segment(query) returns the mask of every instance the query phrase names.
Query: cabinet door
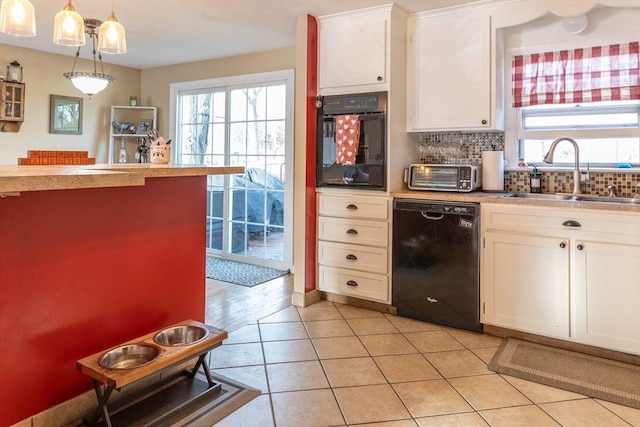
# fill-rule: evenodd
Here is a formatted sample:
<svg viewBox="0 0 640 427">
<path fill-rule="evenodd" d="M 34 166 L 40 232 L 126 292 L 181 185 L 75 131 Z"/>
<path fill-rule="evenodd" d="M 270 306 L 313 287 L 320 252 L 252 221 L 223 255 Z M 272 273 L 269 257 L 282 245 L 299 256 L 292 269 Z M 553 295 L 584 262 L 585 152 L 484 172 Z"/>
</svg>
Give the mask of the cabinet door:
<svg viewBox="0 0 640 427">
<path fill-rule="evenodd" d="M 640 355 L 640 246 L 634 245 L 606 243 L 578 240 L 575 244 L 575 312 L 574 322 L 576 339 L 583 343 L 633 353 Z"/>
<path fill-rule="evenodd" d="M 0 89 L 0 113 L 0 120 L 4 121 L 19 122 L 24 121 L 24 84 L 6 82 L 1 84 Z"/>
<path fill-rule="evenodd" d="M 408 131 L 441 129 L 489 128 L 491 124 L 491 110 L 490 58 L 491 52 L 490 17 L 479 13 L 460 13 L 425 17 L 413 22 L 409 34 L 408 101 Z"/>
<path fill-rule="evenodd" d="M 344 19 L 336 21 L 321 22 L 319 46 L 319 88 L 325 88 L 377 84 L 384 83 L 386 78 L 387 30 L 387 20 L 384 16 L 376 15 L 352 20 Z"/>
<path fill-rule="evenodd" d="M 569 256 L 568 239 L 488 232 L 484 237 L 481 290 L 483 305 L 481 319 L 483 323 L 549 336 L 563 338 L 569 337 Z"/>
</svg>

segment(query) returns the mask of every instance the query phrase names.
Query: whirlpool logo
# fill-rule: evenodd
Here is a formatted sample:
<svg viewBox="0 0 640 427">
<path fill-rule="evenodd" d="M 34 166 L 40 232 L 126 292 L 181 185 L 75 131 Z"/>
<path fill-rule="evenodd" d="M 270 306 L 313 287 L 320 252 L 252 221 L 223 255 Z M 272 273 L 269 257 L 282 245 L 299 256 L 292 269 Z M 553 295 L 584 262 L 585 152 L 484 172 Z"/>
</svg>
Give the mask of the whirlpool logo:
<svg viewBox="0 0 640 427">
<path fill-rule="evenodd" d="M 470 221 L 460 217 L 458 226 L 462 228 L 472 229 L 474 225 L 474 221 Z"/>
</svg>

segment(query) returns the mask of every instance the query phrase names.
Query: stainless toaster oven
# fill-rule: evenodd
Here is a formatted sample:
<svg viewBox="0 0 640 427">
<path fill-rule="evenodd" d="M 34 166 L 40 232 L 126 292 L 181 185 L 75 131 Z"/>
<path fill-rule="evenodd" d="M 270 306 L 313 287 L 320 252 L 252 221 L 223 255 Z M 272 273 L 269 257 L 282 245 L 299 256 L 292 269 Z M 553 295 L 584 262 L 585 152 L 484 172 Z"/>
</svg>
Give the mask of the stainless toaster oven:
<svg viewBox="0 0 640 427">
<path fill-rule="evenodd" d="M 405 172 L 405 180 L 409 189 L 416 190 L 441 191 L 462 192 L 470 192 L 479 189 L 482 185 L 482 166 L 470 165 L 423 164 L 412 164 Z"/>
</svg>

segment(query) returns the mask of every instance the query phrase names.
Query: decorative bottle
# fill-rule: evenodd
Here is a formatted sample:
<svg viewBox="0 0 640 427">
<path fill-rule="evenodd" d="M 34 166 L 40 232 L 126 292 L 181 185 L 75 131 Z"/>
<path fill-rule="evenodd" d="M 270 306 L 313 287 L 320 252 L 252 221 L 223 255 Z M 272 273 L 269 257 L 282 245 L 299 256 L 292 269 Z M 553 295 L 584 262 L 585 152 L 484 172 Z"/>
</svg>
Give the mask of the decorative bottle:
<svg viewBox="0 0 640 427">
<path fill-rule="evenodd" d="M 121 163 L 127 163 L 128 159 L 126 148 L 125 138 L 123 136 L 121 139 L 121 149 L 120 147 L 118 162 Z"/>
<path fill-rule="evenodd" d="M 541 173 L 537 170 L 537 166 L 534 166 L 534 170 L 530 174 L 530 192 L 533 193 L 541 193 L 542 191 L 542 173 Z"/>
</svg>

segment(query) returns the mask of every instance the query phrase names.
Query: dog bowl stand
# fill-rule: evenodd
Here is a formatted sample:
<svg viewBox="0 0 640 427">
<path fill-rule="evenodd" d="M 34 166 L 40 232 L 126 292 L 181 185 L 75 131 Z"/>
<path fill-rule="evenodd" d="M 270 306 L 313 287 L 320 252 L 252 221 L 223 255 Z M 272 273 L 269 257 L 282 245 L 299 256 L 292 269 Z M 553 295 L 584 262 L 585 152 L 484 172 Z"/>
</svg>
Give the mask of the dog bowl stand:
<svg viewBox="0 0 640 427">
<path fill-rule="evenodd" d="M 153 339 L 156 333 L 167 328 L 156 331 L 121 345 L 140 343 L 154 345 L 162 350 L 156 358 L 138 367 L 126 369 L 108 369 L 99 364 L 99 360 L 106 350 L 94 354 L 77 361 L 76 366 L 77 370 L 91 377 L 98 402 L 98 408 L 90 421 L 90 425 L 96 425 L 102 418 L 107 427 L 112 427 L 110 410 L 107 404 L 114 390 L 121 391 L 122 387 L 138 384 L 154 375 L 160 375 L 193 359 L 198 358 L 194 367 L 189 370 L 185 370 L 160 381 L 153 382 L 141 392 L 132 394 L 131 401 L 138 401 L 153 396 L 153 390 L 160 391 L 175 382 L 178 377 L 194 378 L 199 368 L 203 369 L 207 384 L 206 389 L 171 409 L 162 411 L 162 415 L 153 422 L 158 422 L 162 419 L 167 419 L 190 404 L 204 397 L 220 393 L 221 385 L 214 382 L 207 362 L 206 357 L 211 350 L 221 345 L 228 335 L 226 331 L 192 320 L 187 320 L 172 326 L 189 325 L 205 327 L 210 333 L 202 339 L 191 344 L 175 346 L 166 346 L 157 344 Z"/>
</svg>

